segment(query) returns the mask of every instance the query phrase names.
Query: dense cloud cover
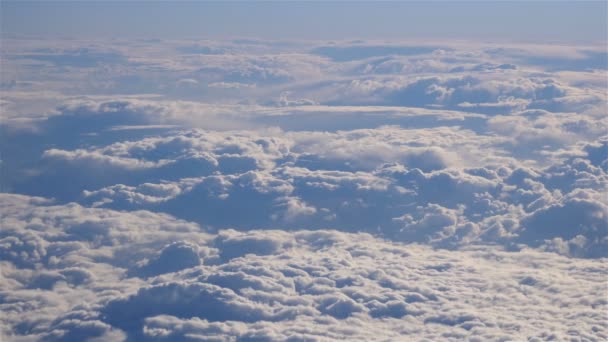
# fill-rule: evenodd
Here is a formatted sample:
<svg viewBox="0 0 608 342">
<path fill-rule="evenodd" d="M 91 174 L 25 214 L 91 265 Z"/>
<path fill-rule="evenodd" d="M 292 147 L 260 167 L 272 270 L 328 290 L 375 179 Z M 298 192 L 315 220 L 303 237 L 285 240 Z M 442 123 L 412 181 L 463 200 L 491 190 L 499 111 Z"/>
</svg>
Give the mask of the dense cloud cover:
<svg viewBox="0 0 608 342">
<path fill-rule="evenodd" d="M 603 46 L 517 45 L 499 46 L 464 43 L 335 42 L 207 41 L 100 41 L 9 39 L 2 50 L 0 241 L 0 339 L 9 341 L 238 340 L 555 340 L 598 341 L 608 339 L 607 308 L 608 207 L 607 60 Z"/>
<path fill-rule="evenodd" d="M 608 334 L 605 324 L 605 281 L 608 271 L 605 264 L 590 260 L 574 259 L 527 248 L 516 253 L 489 246 L 475 246 L 456 251 L 436 249 L 423 245 L 394 243 L 361 233 L 344 233 L 333 230 L 253 230 L 244 232 L 228 229 L 214 234 L 206 233 L 197 225 L 165 215 L 143 211 L 125 212 L 83 207 L 77 204 L 57 205 L 41 198 L 4 194 L 1 201 L 5 225 L 2 234 L 2 302 L 4 334 L 26 335 L 34 339 L 67 341 L 84 338 L 150 340 L 242 340 L 384 339 L 404 338 L 423 339 L 533 340 L 604 339 Z"/>
</svg>

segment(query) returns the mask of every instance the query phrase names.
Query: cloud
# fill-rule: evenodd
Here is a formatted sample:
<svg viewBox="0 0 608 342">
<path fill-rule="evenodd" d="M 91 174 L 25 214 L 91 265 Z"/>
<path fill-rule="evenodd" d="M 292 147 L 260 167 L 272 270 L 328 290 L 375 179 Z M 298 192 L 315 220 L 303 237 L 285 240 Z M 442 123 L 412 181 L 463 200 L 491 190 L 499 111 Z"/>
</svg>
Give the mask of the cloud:
<svg viewBox="0 0 608 342">
<path fill-rule="evenodd" d="M 583 89 L 571 87 L 555 79 L 520 75 L 518 71 L 504 71 L 500 69 L 489 74 L 466 74 L 462 76 L 443 76 L 406 78 L 402 76 L 369 77 L 335 84 L 332 89 L 328 89 L 325 103 L 336 105 L 352 104 L 367 105 L 380 105 L 455 109 L 490 114 L 512 113 L 530 108 L 549 110 L 555 112 L 564 112 L 579 111 L 596 106 L 602 106 L 606 96 L 597 89 Z"/>
<path fill-rule="evenodd" d="M 418 241 L 453 249 L 476 241 L 510 245 L 518 243 L 541 247 L 535 235 L 542 227 L 524 224 L 528 217 L 539 210 L 546 210 L 576 193 L 594 193 L 606 184 L 606 172 L 580 157 L 588 156 L 597 164 L 601 162 L 597 142 L 579 147 L 576 159 L 563 159 L 555 164 L 528 166 L 513 158 L 490 157 L 469 150 L 481 144 L 483 138 L 471 131 L 451 128 L 425 129 L 406 129 L 391 126 L 374 129 L 330 132 L 236 131 L 223 132 L 199 130 L 174 131 L 136 141 L 119 142 L 87 150 L 63 151 L 49 150 L 43 155 L 61 170 L 57 175 L 74 174 L 67 185 L 57 178 L 53 181 L 67 193 L 61 200 L 74 199 L 93 206 L 126 210 L 145 209 L 163 212 L 217 228 L 271 228 L 282 225 L 303 229 L 331 228 L 346 231 L 372 232 L 397 241 Z M 512 142 L 487 137 L 487 143 L 499 153 L 501 147 Z M 590 245 L 573 254 L 583 257 L 600 256 Z M 590 206 L 580 209 L 594 217 L 594 202 L 603 203 L 592 195 Z M 491 119 L 499 130 L 513 129 L 498 120 L 504 116 Z M 600 220 L 593 224 L 601 241 L 604 223 Z M 555 133 L 556 146 L 562 146 L 570 141 Z M 575 225 L 570 228 L 579 235 L 585 236 L 583 226 Z M 512 143 L 530 146 L 523 136 Z M 535 138 L 548 145 L 549 139 L 538 134 Z M 83 175 L 78 171 L 91 166 L 92 171 Z M 104 170 L 105 178 L 93 171 L 99 168 Z M 49 178 L 37 177 L 40 185 Z M 56 195 L 61 193 L 51 188 L 46 190 Z M 82 184 L 90 187 L 79 193 Z M 522 116 L 514 116 L 522 121 L 528 120 Z"/>
<path fill-rule="evenodd" d="M 38 198 L 4 194 L 2 198 L 4 216 L 3 223 L 12 236 L 36 236 L 40 242 L 40 257 L 32 258 L 25 253 L 16 253 L 13 259 L 3 258 L 0 305 L 5 313 L 1 318 L 3 335 L 9 339 L 26 338 L 52 340 L 88 339 L 193 340 L 208 338 L 320 339 L 415 338 L 507 338 L 516 339 L 579 336 L 593 340 L 605 334 L 600 313 L 605 309 L 602 280 L 607 271 L 602 260 L 579 260 L 531 249 L 507 252 L 495 246 L 478 246 L 457 251 L 434 249 L 426 245 L 394 243 L 365 234 L 339 232 L 331 230 L 307 231 L 270 230 L 241 232 L 229 229 L 207 234 L 197 225 L 150 212 L 120 212 L 104 209 L 90 209 L 73 204 L 58 206 Z M 449 216 L 451 212 L 435 207 L 436 213 Z M 18 252 L 15 246 L 10 247 L 3 238 L 1 246 Z M 575 322 L 570 316 L 574 313 L 579 315 Z M 570 296 L 573 290 L 583 295 Z"/>
<path fill-rule="evenodd" d="M 534 212 L 523 220 L 521 224 L 525 229 L 518 237 L 530 244 L 540 245 L 547 241 L 549 245 L 562 243 L 565 247 L 566 254 L 591 257 L 596 256 L 605 256 L 604 252 L 608 243 L 608 207 L 605 200 L 600 199 L 601 195 L 593 191 L 585 191 L 579 190 L 570 194 L 557 203 Z"/>
<path fill-rule="evenodd" d="M 87 48 L 80 48 L 82 49 L 59 51 L 54 51 L 46 49 L 39 49 L 35 50 L 30 53 L 23 54 L 17 57 L 19 58 L 29 60 L 52 63 L 58 67 L 65 67 L 88 68 L 99 66 L 101 64 L 115 64 L 125 62 L 124 56 L 116 52 L 95 51 Z"/>
<path fill-rule="evenodd" d="M 313 49 L 312 53 L 328 57 L 334 60 L 342 62 L 368 58 L 372 57 L 392 55 L 410 55 L 427 54 L 431 53 L 437 49 L 436 47 L 428 46 L 393 46 L 381 45 L 377 46 L 369 45 L 352 45 L 348 46 L 324 46 Z"/>
<path fill-rule="evenodd" d="M 165 273 L 175 272 L 180 270 L 198 266 L 200 263 L 197 247 L 182 241 L 164 246 L 157 257 L 147 261 L 139 267 L 134 269 L 134 273 L 140 276 L 140 277 L 153 276 Z"/>
<path fill-rule="evenodd" d="M 605 70 L 599 47 L 507 44 L 500 47 L 476 43 L 296 42 L 175 40 L 54 41 L 11 39 L 3 56 L 0 137 L 0 311 L 0 340 L 87 340 L 500 340 L 603 340 L 608 334 L 601 314 L 606 311 L 605 288 L 608 235 L 608 168 Z"/>
</svg>

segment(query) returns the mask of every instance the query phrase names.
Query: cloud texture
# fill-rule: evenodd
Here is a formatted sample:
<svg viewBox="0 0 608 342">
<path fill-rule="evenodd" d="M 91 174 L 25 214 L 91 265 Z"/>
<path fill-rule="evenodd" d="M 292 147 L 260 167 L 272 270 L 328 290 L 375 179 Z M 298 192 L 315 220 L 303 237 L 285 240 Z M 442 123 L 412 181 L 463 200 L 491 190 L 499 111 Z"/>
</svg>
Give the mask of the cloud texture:
<svg viewBox="0 0 608 342">
<path fill-rule="evenodd" d="M 605 50 L 600 46 L 521 45 L 495 46 L 470 43 L 338 42 L 200 41 L 47 41 L 11 39 L 2 52 L 0 240 L 0 339 L 10 341 L 166 341 L 459 340 L 600 341 L 608 338 L 606 311 L 608 231 L 608 134 Z"/>
</svg>

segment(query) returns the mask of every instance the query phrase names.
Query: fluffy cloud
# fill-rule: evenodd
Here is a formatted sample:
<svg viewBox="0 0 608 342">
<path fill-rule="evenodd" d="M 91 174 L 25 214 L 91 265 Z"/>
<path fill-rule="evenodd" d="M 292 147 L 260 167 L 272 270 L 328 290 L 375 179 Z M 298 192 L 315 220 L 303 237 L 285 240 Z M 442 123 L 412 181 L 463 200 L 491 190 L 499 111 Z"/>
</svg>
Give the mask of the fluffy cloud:
<svg viewBox="0 0 608 342">
<path fill-rule="evenodd" d="M 557 239 L 568 241 L 579 235 L 592 239 L 575 252 L 560 248 L 563 253 L 586 257 L 605 256 L 599 247 L 605 244 L 604 200 L 597 193 L 606 187 L 607 172 L 601 167 L 607 158 L 603 152 L 604 140 L 582 145 L 569 152 L 572 157 L 543 156 L 546 161 L 527 164 L 505 154 L 512 140 L 503 140 L 455 127 L 442 127 L 431 129 L 408 129 L 392 126 L 385 126 L 374 129 L 329 132 L 239 131 L 178 130 L 133 141 L 123 141 L 104 146 L 73 150 L 46 150 L 42 159 L 51 167 L 62 170 L 54 175 L 48 173 L 32 177 L 29 182 L 43 186 L 50 181 L 60 187 L 36 188 L 37 193 L 50 193 L 62 200 L 77 200 L 92 206 L 127 210 L 144 209 L 164 212 L 216 228 L 271 228 L 280 225 L 301 228 L 331 228 L 340 230 L 373 232 L 394 240 L 426 242 L 451 248 L 475 242 L 522 244 L 539 247 L 546 241 Z M 588 205 L 578 206 L 574 221 L 559 220 L 564 228 L 547 230 L 540 241 L 536 233 L 544 230 L 530 218 L 544 211 L 560 212 L 566 198 L 583 198 Z M 597 218 L 589 228 L 580 219 L 587 216 Z M 514 137 L 515 147 L 530 146 L 521 138 Z M 527 157 L 531 151 L 519 152 L 516 147 L 512 152 Z M 484 152 L 471 150 L 486 145 Z M 65 183 L 65 174 L 75 175 Z M 541 226 L 555 226 L 543 220 Z"/>
<path fill-rule="evenodd" d="M 395 338 L 458 339 L 464 338 L 557 339 L 576 337 L 594 340 L 606 335 L 601 313 L 606 309 L 603 279 L 608 271 L 601 260 L 575 260 L 549 253 L 527 249 L 517 252 L 506 252 L 497 247 L 483 246 L 461 251 L 436 250 L 424 245 L 392 243 L 364 234 L 341 233 L 327 230 L 286 232 L 278 230 L 239 232 L 233 230 L 205 233 L 198 226 L 166 216 L 145 212 L 116 212 L 104 209 L 89 209 L 74 205 L 57 206 L 41 199 L 14 195 L 3 195 L 3 249 L 17 251 L 9 237 L 35 245 L 38 254 L 22 251 L 3 261 L 2 282 L 3 335 L 11 340 L 21 337 L 62 340 L 95 338 L 117 340 L 128 338 L 155 340 L 226 338 L 296 339 Z M 435 217 L 453 215 L 437 207 Z M 420 224 L 439 224 L 427 215 Z"/>
<path fill-rule="evenodd" d="M 366 42 L 166 41 L 49 41 L 11 39 L 2 52 L 0 225 L 0 340 L 25 340 L 396 340 L 604 340 L 608 335 L 604 318 L 608 247 L 608 167 L 605 68 L 605 53 L 596 47 L 510 45 L 498 48 L 467 43 L 418 44 Z"/>
</svg>

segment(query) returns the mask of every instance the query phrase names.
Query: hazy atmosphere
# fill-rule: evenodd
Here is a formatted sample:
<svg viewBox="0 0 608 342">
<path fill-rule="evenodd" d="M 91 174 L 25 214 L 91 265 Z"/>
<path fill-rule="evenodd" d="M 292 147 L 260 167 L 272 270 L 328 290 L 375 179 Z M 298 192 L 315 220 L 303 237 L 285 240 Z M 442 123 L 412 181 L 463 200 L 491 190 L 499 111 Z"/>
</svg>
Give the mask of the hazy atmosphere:
<svg viewBox="0 0 608 342">
<path fill-rule="evenodd" d="M 608 10 L 606 2 L 253 2 L 54 2 L 1 1 L 0 36 L 0 341 L 605 341 L 608 337 Z"/>
</svg>

